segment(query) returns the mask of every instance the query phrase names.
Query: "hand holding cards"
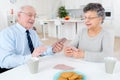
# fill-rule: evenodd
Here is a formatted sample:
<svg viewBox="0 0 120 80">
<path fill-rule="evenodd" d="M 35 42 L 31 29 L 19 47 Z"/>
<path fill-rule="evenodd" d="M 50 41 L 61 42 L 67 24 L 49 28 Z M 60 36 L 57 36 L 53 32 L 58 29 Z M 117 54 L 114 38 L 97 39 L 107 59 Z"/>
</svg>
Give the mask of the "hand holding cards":
<svg viewBox="0 0 120 80">
<path fill-rule="evenodd" d="M 65 38 L 63 38 L 59 40 L 51 46 L 54 47 L 52 49 L 54 53 L 56 53 L 62 51 L 62 50 L 64 46 L 64 44 L 67 39 Z"/>
<path fill-rule="evenodd" d="M 71 46 L 67 47 L 64 49 L 64 54 L 69 57 L 80 58 L 84 58 L 84 51 L 81 50 Z"/>
</svg>

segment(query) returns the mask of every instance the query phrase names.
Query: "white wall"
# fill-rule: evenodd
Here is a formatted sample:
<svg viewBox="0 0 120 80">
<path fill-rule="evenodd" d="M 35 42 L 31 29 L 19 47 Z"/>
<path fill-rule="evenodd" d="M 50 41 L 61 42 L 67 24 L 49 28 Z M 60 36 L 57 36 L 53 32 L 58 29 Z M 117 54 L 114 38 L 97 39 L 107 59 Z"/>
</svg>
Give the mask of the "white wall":
<svg viewBox="0 0 120 80">
<path fill-rule="evenodd" d="M 115 30 L 116 36 L 120 37 L 120 0 L 113 0 L 113 6 L 114 10 L 113 8 L 114 15 L 112 16 L 114 16 L 113 21 L 113 26 Z"/>
<path fill-rule="evenodd" d="M 108 0 L 110 1 L 104 0 L 102 0 L 101 3 L 105 9 L 106 12 L 109 12 L 107 11 L 111 12 L 111 17 L 106 17 L 103 24 L 103 27 L 109 29 L 113 30 L 115 33 L 115 30 L 113 26 L 113 20 L 114 22 L 113 18 L 114 20 L 114 15 L 113 11 L 114 13 L 113 9 L 114 11 L 113 4 L 113 0 Z"/>
<path fill-rule="evenodd" d="M 0 1 L 0 30 L 4 28 L 5 27 L 7 27 L 7 13 L 10 3 L 6 0 L 2 1 L 4 0 Z M 6 8 L 6 6 L 7 6 L 7 7 Z"/>
<path fill-rule="evenodd" d="M 115 34 L 115 36 L 120 37 L 120 9 L 119 11 L 120 7 L 120 3 L 119 5 L 120 1 L 118 0 L 112 0 L 106 1 L 108 0 L 102 0 L 102 4 L 105 8 L 105 9 L 109 8 L 111 10 L 112 14 L 112 19 L 110 20 L 105 20 L 106 24 L 105 22 L 105 27 L 112 28 L 110 29 L 114 30 Z"/>
<path fill-rule="evenodd" d="M 16 0 L 16 3 L 12 4 L 8 1 L 10 0 L 1 0 L 0 3 L 0 30 L 8 26 L 7 21 L 7 15 L 9 15 L 11 9 L 14 9 L 16 15 L 16 12 L 20 6 L 25 5 L 31 5 L 36 8 L 37 13 L 40 17 L 51 18 L 52 15 L 57 15 L 55 13 L 57 9 L 61 4 L 61 0 Z M 36 23 L 35 25 L 37 25 Z"/>
</svg>

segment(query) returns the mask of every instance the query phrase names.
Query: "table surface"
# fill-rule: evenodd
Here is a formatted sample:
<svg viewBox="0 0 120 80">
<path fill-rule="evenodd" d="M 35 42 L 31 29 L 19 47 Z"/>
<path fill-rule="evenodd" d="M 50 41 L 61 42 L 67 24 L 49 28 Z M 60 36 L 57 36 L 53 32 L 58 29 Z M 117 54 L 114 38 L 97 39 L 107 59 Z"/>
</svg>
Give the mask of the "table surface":
<svg viewBox="0 0 120 80">
<path fill-rule="evenodd" d="M 65 57 L 64 54 L 60 53 L 57 54 L 49 56 L 40 57 L 39 66 L 39 72 L 35 74 L 31 74 L 28 68 L 27 64 L 25 64 L 13 69 L 0 74 L 0 80 L 53 80 L 54 77 L 56 73 L 63 71 L 61 70 L 55 69 L 54 66 L 58 64 L 64 64 L 68 66 L 74 67 L 74 71 L 77 71 L 82 73 L 86 76 L 86 80 L 120 80 L 119 78 L 120 74 L 120 62 L 118 61 L 117 61 L 113 74 L 109 74 L 105 72 L 105 67 L 104 63 L 91 62 L 85 61 L 81 59 L 76 59 L 69 57 Z"/>
</svg>

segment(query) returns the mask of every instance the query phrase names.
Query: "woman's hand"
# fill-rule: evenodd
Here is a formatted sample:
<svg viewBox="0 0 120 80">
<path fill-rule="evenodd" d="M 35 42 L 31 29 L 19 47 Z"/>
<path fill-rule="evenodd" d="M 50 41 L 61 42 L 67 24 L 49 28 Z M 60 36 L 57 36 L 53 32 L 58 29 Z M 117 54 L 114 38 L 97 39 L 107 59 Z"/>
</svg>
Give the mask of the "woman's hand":
<svg viewBox="0 0 120 80">
<path fill-rule="evenodd" d="M 32 54 L 32 57 L 37 57 L 41 55 L 41 53 L 42 55 L 44 51 L 45 52 L 47 48 L 44 46 L 40 46 L 37 48 L 35 48 Z"/>
<path fill-rule="evenodd" d="M 84 52 L 83 51 L 78 49 L 77 51 L 73 51 L 73 57 L 76 58 L 83 58 L 84 56 Z"/>
<path fill-rule="evenodd" d="M 72 57 L 73 56 L 73 52 L 72 47 L 66 47 L 64 50 L 64 54 L 69 57 Z"/>
<path fill-rule="evenodd" d="M 74 47 L 66 47 L 64 50 L 64 54 L 67 56 L 77 58 L 83 58 L 84 56 L 84 52 L 81 50 Z"/>
</svg>

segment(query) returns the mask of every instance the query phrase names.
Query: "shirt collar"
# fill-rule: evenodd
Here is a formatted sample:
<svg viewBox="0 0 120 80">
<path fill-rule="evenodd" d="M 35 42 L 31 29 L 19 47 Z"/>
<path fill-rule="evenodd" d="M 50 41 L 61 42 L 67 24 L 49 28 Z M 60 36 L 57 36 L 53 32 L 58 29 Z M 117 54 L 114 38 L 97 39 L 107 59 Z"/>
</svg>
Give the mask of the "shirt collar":
<svg viewBox="0 0 120 80">
<path fill-rule="evenodd" d="M 16 27 L 23 33 L 26 33 L 26 29 L 21 25 L 18 23 L 16 23 Z M 29 31 L 31 34 L 31 29 Z"/>
</svg>

